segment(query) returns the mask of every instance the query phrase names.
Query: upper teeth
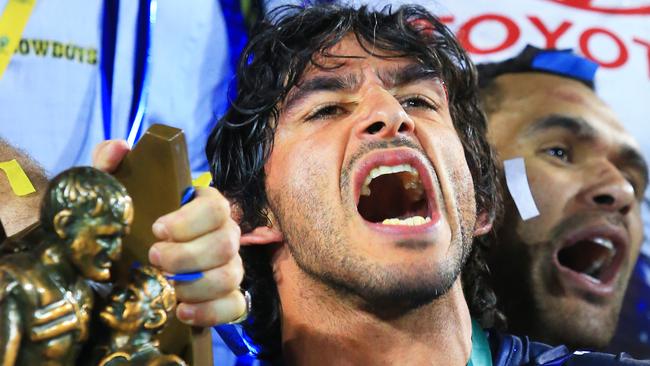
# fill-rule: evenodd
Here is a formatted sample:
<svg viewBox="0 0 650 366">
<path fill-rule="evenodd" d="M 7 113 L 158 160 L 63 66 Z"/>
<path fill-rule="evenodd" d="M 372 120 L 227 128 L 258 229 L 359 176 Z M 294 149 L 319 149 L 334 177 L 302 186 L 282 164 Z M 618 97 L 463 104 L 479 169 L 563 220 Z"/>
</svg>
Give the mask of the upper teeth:
<svg viewBox="0 0 650 366">
<path fill-rule="evenodd" d="M 611 240 L 607 239 L 608 238 L 597 237 L 592 239 L 593 242 L 606 248 L 610 250 L 615 250 L 615 248 Z"/>
<path fill-rule="evenodd" d="M 596 282 L 600 282 L 598 278 L 603 270 L 612 262 L 614 257 L 616 253 L 616 249 L 613 244 L 611 240 L 606 238 L 600 237 L 596 237 L 591 239 L 592 242 L 605 248 L 609 249 L 609 256 L 603 257 L 595 261 L 583 272 L 592 277 Z"/>
<path fill-rule="evenodd" d="M 361 195 L 369 196 L 371 192 L 369 185 L 373 179 L 379 176 L 387 174 L 391 174 L 403 172 L 408 172 L 416 176 L 420 176 L 415 168 L 408 164 L 400 164 L 402 165 L 390 166 L 379 166 L 371 170 L 365 180 L 363 185 L 361 189 Z M 407 189 L 417 188 L 418 184 L 417 180 L 413 180 L 404 187 Z"/>
</svg>

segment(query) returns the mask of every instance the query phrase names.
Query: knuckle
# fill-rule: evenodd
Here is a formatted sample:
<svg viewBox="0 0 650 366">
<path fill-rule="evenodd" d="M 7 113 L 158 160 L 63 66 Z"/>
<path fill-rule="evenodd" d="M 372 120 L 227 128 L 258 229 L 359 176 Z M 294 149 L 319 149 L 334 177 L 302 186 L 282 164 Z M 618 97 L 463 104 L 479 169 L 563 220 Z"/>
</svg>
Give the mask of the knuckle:
<svg viewBox="0 0 650 366">
<path fill-rule="evenodd" d="M 230 264 L 230 265 L 220 271 L 219 278 L 222 287 L 230 292 L 237 289 L 243 278 L 243 269 L 235 265 Z"/>
<path fill-rule="evenodd" d="M 230 250 L 230 257 L 234 257 L 238 252 L 240 247 L 240 240 L 241 236 L 239 232 L 239 230 L 231 230 L 228 236 L 228 241 L 231 247 Z"/>
<path fill-rule="evenodd" d="M 227 288 L 231 287 L 228 285 L 230 285 L 234 279 L 234 273 L 228 268 L 220 268 L 222 269 L 217 269 L 216 280 L 215 282 L 219 283 L 220 287 Z"/>
<path fill-rule="evenodd" d="M 237 265 L 235 266 L 234 267 L 234 283 L 237 287 L 242 283 L 244 276 L 244 270 L 242 266 L 241 265 Z"/>
<path fill-rule="evenodd" d="M 211 194 L 220 200 L 227 200 L 221 191 L 214 187 L 206 187 L 207 192 L 210 194 Z"/>
<path fill-rule="evenodd" d="M 207 201 L 209 206 L 210 211 L 215 219 L 220 222 L 226 218 L 230 217 L 230 207 L 226 199 L 220 198 L 222 199 L 210 199 Z"/>
<path fill-rule="evenodd" d="M 230 233 L 223 233 L 220 237 L 217 244 L 215 249 L 217 257 L 225 261 L 229 259 L 234 257 L 237 253 L 239 248 L 239 239 L 235 236 Z"/>
<path fill-rule="evenodd" d="M 228 223 L 230 226 L 233 234 L 236 236 L 237 240 L 239 240 L 239 238 L 241 235 L 241 229 L 240 227 L 234 219 L 230 218 Z"/>
</svg>

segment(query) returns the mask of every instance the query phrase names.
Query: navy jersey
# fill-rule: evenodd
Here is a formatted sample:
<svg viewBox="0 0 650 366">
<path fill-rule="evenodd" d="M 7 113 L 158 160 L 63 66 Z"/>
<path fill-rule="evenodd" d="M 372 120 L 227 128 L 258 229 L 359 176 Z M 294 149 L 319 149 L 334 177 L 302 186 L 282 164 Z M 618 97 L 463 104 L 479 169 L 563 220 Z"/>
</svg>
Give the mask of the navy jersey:
<svg viewBox="0 0 650 366">
<path fill-rule="evenodd" d="M 566 346 L 551 346 L 538 342 L 532 341 L 527 337 L 519 337 L 508 334 L 503 334 L 493 331 L 485 331 L 492 358 L 492 366 L 618 366 L 634 366 L 645 365 L 650 366 L 650 361 L 636 360 L 624 353 L 616 355 L 604 353 L 579 351 L 575 352 L 570 351 Z M 221 364 L 231 364 L 239 366 L 281 366 L 285 364 L 280 360 L 272 361 L 257 360 L 250 356 L 241 356 L 235 360 L 225 362 L 224 354 L 228 354 L 232 359 L 232 352 L 226 347 L 222 347 L 221 351 L 215 351 L 215 360 L 219 360 Z M 220 341 L 221 337 L 214 337 Z M 473 343 L 473 352 L 476 345 Z"/>
<path fill-rule="evenodd" d="M 650 361 L 635 360 L 628 355 L 623 353 L 617 355 L 593 352 L 572 352 L 565 346 L 559 346 L 553 347 L 542 343 L 531 341 L 526 337 L 521 338 L 513 335 L 501 334 L 494 332 L 488 332 L 488 338 L 492 354 L 493 366 L 518 366 L 522 365 L 539 366 L 599 366 L 622 365 L 636 366 L 637 365 L 650 365 Z"/>
</svg>

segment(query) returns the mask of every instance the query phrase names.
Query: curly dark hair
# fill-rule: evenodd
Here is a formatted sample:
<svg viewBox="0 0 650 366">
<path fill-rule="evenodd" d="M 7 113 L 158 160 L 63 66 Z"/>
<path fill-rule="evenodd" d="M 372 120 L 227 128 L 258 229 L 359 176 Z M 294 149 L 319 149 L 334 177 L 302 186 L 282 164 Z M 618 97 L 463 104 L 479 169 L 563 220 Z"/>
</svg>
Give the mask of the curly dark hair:
<svg viewBox="0 0 650 366">
<path fill-rule="evenodd" d="M 307 7 L 286 6 L 274 10 L 267 19 L 259 24 L 241 58 L 237 72 L 237 97 L 230 101 L 230 108 L 211 133 L 206 150 L 215 186 L 242 209 L 241 223 L 243 232 L 270 223 L 264 211 L 267 207 L 264 166 L 273 146 L 274 122 L 279 116 L 279 106 L 297 83 L 308 66 L 324 67 L 315 63 L 315 56 L 327 56 L 327 51 L 349 34 L 353 34 L 368 53 L 378 57 L 409 58 L 437 71 L 447 87 L 451 117 L 464 148 L 465 156 L 474 181 L 477 211 L 484 211 L 494 220 L 500 211 L 500 201 L 497 190 L 497 177 L 492 151 L 486 140 L 486 119 L 479 106 L 475 68 L 450 31 L 435 17 L 419 6 L 404 6 L 394 10 L 388 7 L 376 12 L 364 6 L 359 9 L 333 4 L 323 4 Z M 243 286 L 253 293 L 253 313 L 245 328 L 252 339 L 262 346 L 262 359 L 278 360 L 281 356 L 280 316 L 281 308 L 270 264 L 270 250 L 265 247 L 241 248 L 246 272 Z M 484 327 L 492 326 L 497 315 L 495 295 L 484 278 L 489 274 L 483 255 L 487 241 L 476 240 L 462 273 L 462 282 L 471 313 Z M 363 44 L 373 45 L 371 51 Z"/>
</svg>

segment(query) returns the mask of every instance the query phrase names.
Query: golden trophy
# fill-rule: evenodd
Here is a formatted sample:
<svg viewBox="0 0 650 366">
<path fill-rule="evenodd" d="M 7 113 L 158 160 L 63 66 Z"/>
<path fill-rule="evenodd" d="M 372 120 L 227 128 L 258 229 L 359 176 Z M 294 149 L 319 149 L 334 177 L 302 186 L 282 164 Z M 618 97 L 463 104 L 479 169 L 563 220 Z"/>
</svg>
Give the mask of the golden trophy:
<svg viewBox="0 0 650 366">
<path fill-rule="evenodd" d="M 112 176 L 90 167 L 73 168 L 56 176 L 49 185 L 41 206 L 40 222 L 5 240 L 0 246 L 0 366 L 27 365 L 185 365 L 183 358 L 195 365 L 212 365 L 210 329 L 190 329 L 173 317 L 176 300 L 172 284 L 160 273 L 149 265 L 133 269 L 133 262 L 147 263 L 147 250 L 155 241 L 150 227 L 157 218 L 180 207 L 183 195 L 191 183 L 185 140 L 181 130 L 161 125 L 153 125 Z M 103 302 L 101 293 L 112 285 L 116 286 L 107 306 L 93 312 L 93 305 Z M 106 325 L 109 329 L 108 336 L 100 330 Z M 110 282 L 102 286 L 97 282 Z"/>
<path fill-rule="evenodd" d="M 26 245 L 29 249 L 0 257 L 0 360 L 3 366 L 20 365 L 74 365 L 84 342 L 88 339 L 91 315 L 94 301 L 93 293 L 87 281 L 109 281 L 111 264 L 120 257 L 122 249 L 122 237 L 129 231 L 133 216 L 133 207 L 131 199 L 122 185 L 110 175 L 89 167 L 82 167 L 68 170 L 58 175 L 51 182 L 42 204 L 39 242 Z"/>
</svg>

